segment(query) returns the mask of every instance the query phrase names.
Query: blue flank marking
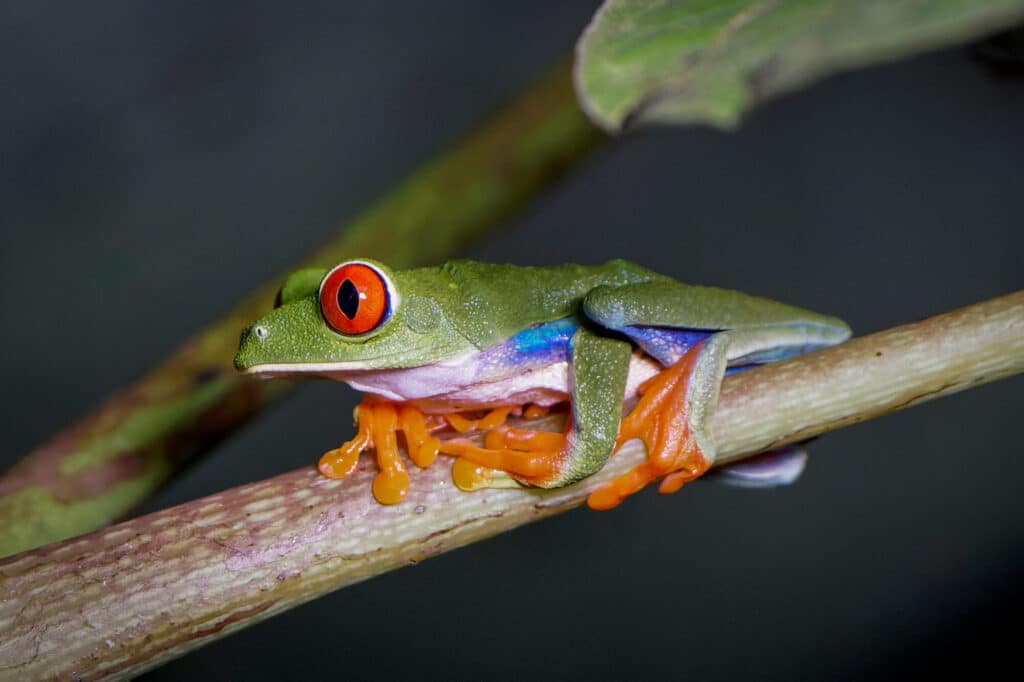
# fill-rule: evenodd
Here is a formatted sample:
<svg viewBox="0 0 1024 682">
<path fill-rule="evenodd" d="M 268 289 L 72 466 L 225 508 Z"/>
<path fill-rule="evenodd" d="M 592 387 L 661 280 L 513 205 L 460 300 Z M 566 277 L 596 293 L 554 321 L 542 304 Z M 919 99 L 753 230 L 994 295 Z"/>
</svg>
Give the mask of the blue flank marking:
<svg viewBox="0 0 1024 682">
<path fill-rule="evenodd" d="M 511 337 L 507 345 L 511 362 L 517 365 L 526 363 L 550 356 L 567 356 L 570 342 L 577 328 L 576 322 L 571 318 L 564 318 L 559 320 L 529 328 Z"/>
</svg>

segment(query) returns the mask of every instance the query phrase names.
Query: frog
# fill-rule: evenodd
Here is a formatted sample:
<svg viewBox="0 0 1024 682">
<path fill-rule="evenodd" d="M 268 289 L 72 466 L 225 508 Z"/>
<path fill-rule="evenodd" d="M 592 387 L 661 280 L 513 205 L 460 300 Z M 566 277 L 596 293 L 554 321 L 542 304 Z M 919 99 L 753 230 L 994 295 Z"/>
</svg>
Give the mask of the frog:
<svg viewBox="0 0 1024 682">
<path fill-rule="evenodd" d="M 305 267 L 286 277 L 272 309 L 242 332 L 234 366 L 243 373 L 260 377 L 317 377 L 341 381 L 364 394 L 355 412 L 356 437 L 322 455 L 317 466 L 326 478 L 345 478 L 355 472 L 363 451 L 375 450 L 378 470 L 371 489 L 380 504 L 398 504 L 409 494 L 410 478 L 399 448 L 398 433 L 403 435 L 408 457 L 417 467 L 429 467 L 441 453 L 454 457 L 452 479 L 461 490 L 514 486 L 553 490 L 593 476 L 625 442 L 639 438 L 648 450 L 644 461 L 588 494 L 590 508 L 608 510 L 657 480 L 660 493 L 673 493 L 712 469 L 717 451 L 710 422 L 725 375 L 841 343 L 851 336 L 850 326 L 838 318 L 737 291 L 685 283 L 622 259 L 596 265 L 532 266 L 453 260 L 434 266 L 395 270 L 371 258 L 354 258 L 327 268 Z M 777 468 L 759 459 L 755 476 L 735 475 L 742 486 L 793 480 L 793 458 L 806 458 L 802 451 L 781 451 Z M 567 417 L 562 431 L 542 431 L 509 422 L 513 417 L 533 418 L 564 406 Z M 485 433 L 482 444 L 465 436 L 472 430 Z"/>
</svg>

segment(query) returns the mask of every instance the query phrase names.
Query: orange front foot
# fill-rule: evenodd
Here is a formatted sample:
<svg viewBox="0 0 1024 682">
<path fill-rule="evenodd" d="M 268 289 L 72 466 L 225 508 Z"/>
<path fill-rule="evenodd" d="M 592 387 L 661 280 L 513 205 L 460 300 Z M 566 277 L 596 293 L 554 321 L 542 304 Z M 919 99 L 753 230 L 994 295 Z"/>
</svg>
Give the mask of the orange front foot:
<svg viewBox="0 0 1024 682">
<path fill-rule="evenodd" d="M 665 476 L 658 490 L 664 494 L 677 492 L 684 484 L 697 478 L 707 471 L 711 464 L 693 438 L 688 425 L 687 391 L 691 374 L 703 344 L 697 344 L 672 366 L 664 370 L 640 387 L 642 397 L 632 412 L 622 420 L 615 449 L 631 439 L 640 438 L 647 447 L 647 461 L 595 491 L 588 497 L 588 507 L 597 510 L 606 510 L 616 507 L 626 498 L 660 477 Z"/>
<path fill-rule="evenodd" d="M 326 452 L 319 461 L 318 468 L 322 475 L 335 479 L 345 478 L 355 472 L 362 451 L 374 448 L 380 471 L 373 482 L 373 493 L 378 502 L 389 505 L 402 501 L 408 494 L 410 479 L 399 453 L 397 433 L 403 431 L 409 456 L 413 463 L 422 468 L 430 467 L 440 451 L 450 453 L 459 446 L 442 446 L 442 441 L 430 434 L 448 425 L 460 432 L 475 430 L 492 430 L 503 425 L 507 417 L 517 407 L 504 407 L 493 409 L 480 419 L 469 419 L 460 414 L 425 415 L 411 405 L 367 398 L 356 408 L 357 436 L 340 447 Z"/>
<path fill-rule="evenodd" d="M 418 410 L 410 406 L 382 401 L 365 400 L 356 408 L 357 436 L 339 448 L 326 452 L 319 461 L 318 469 L 325 477 L 338 479 L 346 477 L 355 470 L 360 454 L 368 448 L 375 448 L 380 473 L 374 479 L 373 494 L 380 504 L 396 504 L 406 497 L 409 487 L 409 477 L 398 451 L 397 434 L 399 430 L 404 433 L 410 458 L 417 466 L 425 468 L 435 460 L 439 449 L 440 441 L 429 433 L 444 426 L 444 421 L 438 417 L 424 415 Z"/>
</svg>

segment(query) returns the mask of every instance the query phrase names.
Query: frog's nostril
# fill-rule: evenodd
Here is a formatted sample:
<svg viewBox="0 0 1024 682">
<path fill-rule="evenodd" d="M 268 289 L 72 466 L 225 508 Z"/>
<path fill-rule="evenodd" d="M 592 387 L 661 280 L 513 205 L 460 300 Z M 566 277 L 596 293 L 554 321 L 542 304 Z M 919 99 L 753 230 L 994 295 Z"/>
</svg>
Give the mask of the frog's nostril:
<svg viewBox="0 0 1024 682">
<path fill-rule="evenodd" d="M 257 326 L 253 328 L 253 332 L 258 339 L 262 340 L 266 338 L 268 334 L 268 330 L 262 326 Z"/>
</svg>

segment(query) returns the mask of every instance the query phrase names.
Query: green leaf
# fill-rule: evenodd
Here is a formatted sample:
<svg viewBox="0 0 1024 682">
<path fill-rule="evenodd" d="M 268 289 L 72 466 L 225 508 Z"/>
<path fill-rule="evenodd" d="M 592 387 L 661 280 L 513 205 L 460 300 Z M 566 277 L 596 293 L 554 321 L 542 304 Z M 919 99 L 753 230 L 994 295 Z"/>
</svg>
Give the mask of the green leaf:
<svg viewBox="0 0 1024 682">
<path fill-rule="evenodd" d="M 580 103 L 594 122 L 612 132 L 637 123 L 706 123 L 725 128 L 735 127 L 744 111 L 759 102 L 841 70 L 881 62 L 975 38 L 1024 19 L 1024 0 L 606 0 L 578 41 L 575 80 Z"/>
</svg>

